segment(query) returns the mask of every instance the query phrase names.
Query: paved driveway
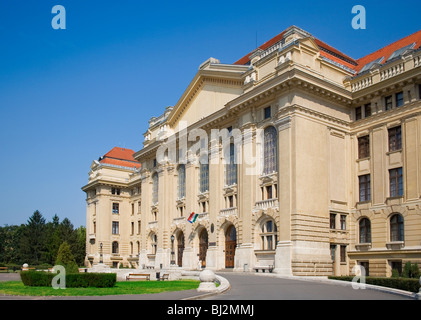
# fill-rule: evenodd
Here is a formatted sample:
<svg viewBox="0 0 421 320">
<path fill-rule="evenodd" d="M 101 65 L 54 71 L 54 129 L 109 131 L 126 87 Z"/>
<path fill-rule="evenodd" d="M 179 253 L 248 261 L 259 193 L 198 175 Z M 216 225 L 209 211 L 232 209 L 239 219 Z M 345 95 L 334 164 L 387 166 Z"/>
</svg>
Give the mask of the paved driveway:
<svg viewBox="0 0 421 320">
<path fill-rule="evenodd" d="M 268 275 L 241 274 L 227 273 L 218 273 L 229 281 L 231 285 L 231 289 L 223 294 L 206 298 L 208 300 L 413 300 L 412 298 L 386 292 L 379 291 L 371 289 L 359 290 L 354 289 L 348 283 L 340 284 L 328 284 L 327 282 L 299 280 L 286 278 L 280 278 Z"/>
</svg>

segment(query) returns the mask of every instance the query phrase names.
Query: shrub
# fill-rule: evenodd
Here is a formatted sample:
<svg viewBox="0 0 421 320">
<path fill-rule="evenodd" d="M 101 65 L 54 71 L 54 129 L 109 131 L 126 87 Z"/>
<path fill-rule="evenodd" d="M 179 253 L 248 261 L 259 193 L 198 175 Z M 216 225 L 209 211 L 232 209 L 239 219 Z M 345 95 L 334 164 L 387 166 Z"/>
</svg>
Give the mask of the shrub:
<svg viewBox="0 0 421 320">
<path fill-rule="evenodd" d="M 393 288 L 397 289 L 411 292 L 418 293 L 420 286 L 419 279 L 403 278 L 385 278 L 365 277 L 365 283 L 368 284 L 386 287 Z M 329 276 L 329 279 L 339 280 L 346 281 L 351 281 L 355 278 L 351 276 Z"/>
<path fill-rule="evenodd" d="M 78 271 L 78 267 L 71 251 L 70 248 L 69 244 L 67 242 L 63 242 L 60 246 L 58 252 L 56 261 L 56 265 L 61 265 L 66 269 L 66 273 L 68 274 L 73 273 L 77 273 Z"/>
<path fill-rule="evenodd" d="M 115 285 L 117 278 L 115 273 L 72 273 L 70 274 L 66 273 L 66 287 L 72 288 L 81 287 L 100 287 L 98 288 L 112 287 Z M 20 273 L 21 279 L 25 286 L 36 286 L 47 287 L 52 286 L 52 280 L 57 274 L 39 271 L 24 271 Z"/>
<path fill-rule="evenodd" d="M 405 265 L 402 272 L 402 277 L 407 278 L 419 278 L 420 276 L 420 271 L 417 263 L 413 264 L 409 261 L 405 264 Z"/>
</svg>

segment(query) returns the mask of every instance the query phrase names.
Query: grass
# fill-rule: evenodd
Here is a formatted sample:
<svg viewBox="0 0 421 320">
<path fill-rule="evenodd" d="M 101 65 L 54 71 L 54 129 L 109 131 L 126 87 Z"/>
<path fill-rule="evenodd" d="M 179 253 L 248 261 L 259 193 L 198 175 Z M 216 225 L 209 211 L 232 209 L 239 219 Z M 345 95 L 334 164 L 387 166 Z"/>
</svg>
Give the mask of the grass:
<svg viewBox="0 0 421 320">
<path fill-rule="evenodd" d="M 16 281 L 0 282 L 0 295 L 40 296 L 96 296 L 134 294 L 148 294 L 172 291 L 180 291 L 184 290 L 197 289 L 201 281 L 193 280 L 178 280 L 174 281 L 137 281 L 117 282 L 114 288 L 77 288 L 55 289 L 51 287 L 25 287 L 21 281 Z"/>
</svg>

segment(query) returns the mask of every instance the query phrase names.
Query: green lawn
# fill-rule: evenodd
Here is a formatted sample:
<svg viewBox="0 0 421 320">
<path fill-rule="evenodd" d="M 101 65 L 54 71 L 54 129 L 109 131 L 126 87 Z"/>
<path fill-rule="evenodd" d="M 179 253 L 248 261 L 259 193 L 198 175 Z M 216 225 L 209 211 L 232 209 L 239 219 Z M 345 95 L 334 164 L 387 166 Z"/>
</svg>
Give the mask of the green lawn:
<svg viewBox="0 0 421 320">
<path fill-rule="evenodd" d="M 184 290 L 197 289 L 201 281 L 193 280 L 178 280 L 176 281 L 139 281 L 117 282 L 114 288 L 77 288 L 55 289 L 51 287 L 25 287 L 21 281 L 16 281 L 0 282 L 0 294 L 11 295 L 42 296 L 98 296 L 111 295 L 134 294 L 145 294 L 158 293 L 168 291 L 179 291 Z"/>
</svg>

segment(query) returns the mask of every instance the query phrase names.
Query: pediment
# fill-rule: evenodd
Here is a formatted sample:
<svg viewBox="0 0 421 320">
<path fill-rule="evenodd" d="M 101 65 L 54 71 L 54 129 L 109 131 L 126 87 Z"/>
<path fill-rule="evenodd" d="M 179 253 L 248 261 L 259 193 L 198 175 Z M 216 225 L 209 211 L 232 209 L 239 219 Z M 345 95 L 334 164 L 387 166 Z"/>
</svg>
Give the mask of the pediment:
<svg viewBox="0 0 421 320">
<path fill-rule="evenodd" d="M 248 68 L 241 66 L 214 64 L 209 64 L 205 65 L 200 69 L 179 100 L 167 118 L 167 124 L 172 130 L 179 126 L 180 122 L 184 122 L 184 126 L 189 126 L 224 108 L 227 103 L 241 95 L 243 93 L 242 84 L 243 84 L 242 75 Z"/>
</svg>

